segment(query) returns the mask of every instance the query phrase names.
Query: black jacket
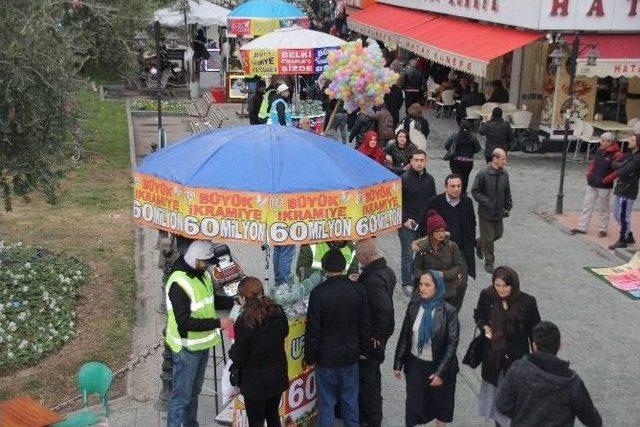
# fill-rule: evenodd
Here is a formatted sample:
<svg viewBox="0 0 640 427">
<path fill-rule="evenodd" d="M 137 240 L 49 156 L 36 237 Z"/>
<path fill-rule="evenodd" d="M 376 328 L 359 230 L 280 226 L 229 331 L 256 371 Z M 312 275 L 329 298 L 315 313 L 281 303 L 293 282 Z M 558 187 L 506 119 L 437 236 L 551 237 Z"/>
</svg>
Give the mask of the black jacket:
<svg viewBox="0 0 640 427">
<path fill-rule="evenodd" d="M 455 376 L 459 371 L 459 367 L 456 352 L 459 340 L 459 326 L 457 314 L 455 308 L 444 302 L 435 308 L 432 321 L 434 322 L 433 334 L 431 338 L 431 345 L 433 360 L 437 365 L 435 374 L 441 377 L 445 381 Z M 394 361 L 394 370 L 402 370 L 406 357 L 411 356 L 412 336 L 412 328 L 420 308 L 420 298 L 415 295 L 408 305 L 397 344 Z"/>
<path fill-rule="evenodd" d="M 423 90 L 426 84 L 426 80 L 424 74 L 416 67 L 412 66 L 408 66 L 405 71 L 404 77 L 403 88 L 405 90 Z"/>
<path fill-rule="evenodd" d="M 282 307 L 276 306 L 274 313 L 266 319 L 261 326 L 251 329 L 243 322 L 242 313 L 235 323 L 235 342 L 229 350 L 229 356 L 233 362 L 240 370 L 240 389 L 243 396 L 254 400 L 264 400 L 281 394 L 288 386 L 288 374 L 287 359 L 284 348 L 284 341 L 289 332 L 289 324 Z"/>
<path fill-rule="evenodd" d="M 408 116 L 403 119 L 402 123 L 405 130 L 410 135 L 410 124 L 413 119 L 418 121 L 416 128 L 416 131 L 419 126 L 419 130 L 424 136 L 426 140 L 430 132 L 429 124 L 427 119 L 422 116 L 416 119 Z"/>
<path fill-rule="evenodd" d="M 491 156 L 495 148 L 500 148 L 508 152 L 515 142 L 514 134 L 510 124 L 505 121 L 501 118 L 494 118 L 482 124 L 479 131 L 480 135 L 486 135 L 485 150 L 485 156 Z"/>
<path fill-rule="evenodd" d="M 449 204 L 446 198 L 446 194 L 442 193 L 429 199 L 428 203 L 429 209 L 436 209 L 440 215 L 444 218 L 448 226 L 450 233 L 451 240 L 455 242 L 463 253 L 467 262 L 468 274 L 475 279 L 476 275 L 475 264 L 476 228 L 476 220 L 472 200 L 463 194 L 461 194 L 459 203 L 454 207 Z"/>
<path fill-rule="evenodd" d="M 248 101 L 248 106 L 247 106 L 249 121 L 250 125 L 265 124 L 267 119 L 260 119 L 258 116 L 259 112 L 264 96 L 264 92 L 259 92 L 255 91 L 251 96 Z"/>
<path fill-rule="evenodd" d="M 628 153 L 619 161 L 614 161 L 612 165 L 617 169 L 615 173 L 617 180 L 614 191 L 615 195 L 631 199 L 636 199 L 638 194 L 638 189 L 640 177 L 640 151 L 633 153 Z"/>
<path fill-rule="evenodd" d="M 387 166 L 390 170 L 398 175 L 402 175 L 405 171 L 404 167 L 410 163 L 410 159 L 417 148 L 413 143 L 409 142 L 405 144 L 404 148 L 400 148 L 395 140 L 391 140 L 388 144 L 385 150 L 385 153 L 392 157 L 392 164 Z"/>
<path fill-rule="evenodd" d="M 507 216 L 506 212 L 511 210 L 513 206 L 508 173 L 504 168 L 497 170 L 490 165 L 488 165 L 477 174 L 471 190 L 473 198 L 478 204 L 478 216 L 490 220 L 498 220 Z"/>
<path fill-rule="evenodd" d="M 375 349 L 370 348 L 369 355 L 380 363 L 384 360 L 386 344 L 389 338 L 393 333 L 395 324 L 394 319 L 393 294 L 396 283 L 396 277 L 394 272 L 387 264 L 385 258 L 379 258 L 362 268 L 358 281 L 363 287 L 366 293 L 368 302 L 371 321 L 371 337 L 381 342 L 381 346 Z"/>
<path fill-rule="evenodd" d="M 445 149 L 449 150 L 450 146 L 455 142 L 455 151 L 454 158 L 459 156 L 469 158 L 473 158 L 473 156 L 481 150 L 480 144 L 477 138 L 472 134 L 470 134 L 466 137 L 458 133 L 451 135 L 448 139 L 445 144 Z"/>
<path fill-rule="evenodd" d="M 366 111 L 358 112 L 356 118 L 349 136 L 349 141 L 352 141 L 355 137 L 356 143 L 356 149 L 361 144 L 364 138 L 365 133 L 370 130 L 374 130 L 376 126 L 375 115 Z"/>
<path fill-rule="evenodd" d="M 614 171 L 613 164 L 614 158 L 619 155 L 619 151 L 617 143 L 614 143 L 605 150 L 598 148 L 594 153 L 592 161 L 590 162 L 586 173 L 588 185 L 595 188 L 613 188 L 613 182 L 604 182 L 605 178 Z"/>
<path fill-rule="evenodd" d="M 496 403 L 498 410 L 511 418 L 511 425 L 515 427 L 568 427 L 574 425 L 576 416 L 587 427 L 598 427 L 602 425 L 602 419 L 594 405 L 582 380 L 574 371 L 569 368 L 569 363 L 560 359 L 553 355 L 537 352 L 522 358 L 514 363 L 502 382 L 497 396 Z"/>
<path fill-rule="evenodd" d="M 435 187 L 435 182 L 432 176 L 424 170 L 422 174 L 418 174 L 412 167 L 407 170 L 401 175 L 402 187 L 402 204 L 403 224 L 409 217 L 417 222 L 420 228 L 424 228 L 425 219 L 428 206 L 428 200 L 436 194 Z"/>
<path fill-rule="evenodd" d="M 509 101 L 509 94 L 507 90 L 505 88 L 501 87 L 502 88 L 496 88 L 491 95 L 487 102 L 504 103 L 508 103 Z"/>
<path fill-rule="evenodd" d="M 541 321 L 536 299 L 530 295 L 522 292 L 512 303 L 513 322 L 511 326 L 514 332 L 506 335 L 506 350 L 503 356 L 498 358 L 491 350 L 491 344 L 489 340 L 485 340 L 481 373 L 481 378 L 497 387 L 500 372 L 506 373 L 514 361 L 529 353 L 533 327 Z M 482 330 L 485 325 L 491 326 L 491 313 L 494 304 L 502 303 L 491 296 L 487 289 L 483 289 L 480 294 L 474 314 L 474 319 L 478 327 Z"/>
<path fill-rule="evenodd" d="M 304 360 L 309 364 L 316 364 L 326 367 L 341 367 L 350 365 L 359 361 L 360 355 L 366 355 L 371 337 L 370 320 L 367 298 L 362 285 L 353 282 L 345 276 L 334 276 L 328 278 L 311 291 L 307 313 L 307 323 L 305 337 L 305 353 Z"/>
</svg>

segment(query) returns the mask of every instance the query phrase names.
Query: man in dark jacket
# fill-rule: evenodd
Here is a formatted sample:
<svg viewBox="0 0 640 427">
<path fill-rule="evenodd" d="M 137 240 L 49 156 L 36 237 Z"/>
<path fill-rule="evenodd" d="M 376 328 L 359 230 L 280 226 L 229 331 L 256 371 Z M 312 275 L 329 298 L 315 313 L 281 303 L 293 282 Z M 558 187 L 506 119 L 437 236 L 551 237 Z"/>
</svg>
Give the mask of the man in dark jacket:
<svg viewBox="0 0 640 427">
<path fill-rule="evenodd" d="M 460 106 L 457 110 L 456 119 L 459 124 L 466 116 L 466 108 L 473 106 L 480 106 L 486 103 L 486 98 L 484 94 L 479 91 L 479 87 L 478 83 L 474 82 L 471 85 L 471 91 L 463 95 Z"/>
<path fill-rule="evenodd" d="M 507 161 L 507 152 L 497 147 L 493 153 L 492 161 L 482 170 L 477 174 L 472 189 L 472 196 L 478 204 L 478 213 L 480 233 L 480 241 L 477 250 L 477 254 L 480 259 L 485 259 L 485 269 L 489 274 L 493 273 L 495 259 L 494 248 L 494 242 L 501 238 L 503 234 L 503 218 L 508 217 L 512 206 L 512 200 L 508 173 L 504 168 Z"/>
<path fill-rule="evenodd" d="M 467 263 L 468 275 L 476 279 L 475 262 L 476 232 L 476 220 L 472 200 L 462 193 L 462 179 L 460 175 L 456 174 L 451 174 L 445 178 L 445 192 L 429 199 L 428 204 L 430 209 L 436 209 L 445 220 L 450 234 L 450 239 L 455 242 L 463 253 Z M 458 288 L 458 294 L 461 300 L 465 295 L 467 278 L 463 278 L 464 288 Z"/>
<path fill-rule="evenodd" d="M 405 108 L 408 112 L 409 107 L 415 103 L 424 104 L 423 90 L 426 84 L 426 80 L 422 71 L 417 68 L 417 58 L 412 58 L 409 62 L 404 74 L 403 86 L 405 102 Z"/>
<path fill-rule="evenodd" d="M 570 230 L 570 234 L 586 234 L 589 226 L 590 220 L 597 203 L 600 220 L 598 236 L 603 237 L 607 236 L 610 217 L 610 197 L 613 186 L 613 182 L 604 183 L 604 178 L 613 172 L 612 163 L 613 159 L 619 152 L 618 146 L 611 132 L 604 132 L 600 138 L 600 144 L 587 170 L 587 187 L 583 203 L 583 209 L 577 227 Z"/>
<path fill-rule="evenodd" d="M 640 150 L 638 136 L 634 134 L 629 141 L 629 152 L 612 162 L 612 165 L 615 171 L 607 176 L 603 181 L 605 183 L 610 183 L 617 179 L 617 181 L 614 191 L 615 197 L 614 212 L 614 216 L 620 226 L 620 230 L 619 239 L 613 244 L 609 246 L 609 249 L 614 250 L 618 248 L 623 248 L 630 244 L 634 244 L 635 242 L 631 229 L 631 216 L 633 205 L 637 197 L 640 178 Z"/>
<path fill-rule="evenodd" d="M 377 251 L 374 238 L 359 241 L 356 245 L 357 260 L 364 266 L 357 282 L 364 287 L 369 305 L 369 311 L 371 315 L 371 335 L 367 359 L 360 361 L 359 369 L 359 389 L 360 423 L 372 427 L 380 427 L 382 420 L 382 409 L 381 376 L 380 366 L 384 360 L 387 342 L 394 330 L 394 317 L 393 296 L 396 280 L 393 270 L 388 266 L 386 260 Z"/>
<path fill-rule="evenodd" d="M 328 278 L 311 291 L 308 308 L 303 362 L 307 366 L 315 365 L 316 382 L 318 393 L 318 425 L 324 427 L 332 427 L 335 421 L 334 408 L 339 400 L 344 424 L 350 427 L 359 426 L 358 384 L 359 380 L 358 369 L 358 361 L 366 357 L 371 335 L 367 298 L 362 286 L 352 281 L 342 274 L 346 265 L 343 254 L 339 250 L 330 249 L 322 259 L 322 266 Z"/>
<path fill-rule="evenodd" d="M 410 162 L 411 167 L 401 175 L 402 185 L 402 203 L 403 225 L 398 231 L 401 247 L 401 280 L 404 292 L 407 296 L 411 296 L 413 289 L 413 281 L 412 272 L 413 254 L 411 244 L 418 237 L 420 229 L 425 226 L 428 199 L 436 195 L 434 178 L 426 170 L 427 157 L 425 151 L 419 149 L 413 152 Z"/>
<path fill-rule="evenodd" d="M 372 111 L 359 110 L 356 117 L 355 122 L 349 135 L 349 142 L 352 142 L 355 138 L 355 148 L 358 149 L 363 140 L 365 133 L 370 130 L 375 130 L 376 124 L 375 117 L 375 113 Z"/>
<path fill-rule="evenodd" d="M 488 101 L 486 102 L 505 103 L 509 103 L 509 92 L 505 89 L 501 80 L 495 80 L 492 84 L 494 89 Z"/>
<path fill-rule="evenodd" d="M 543 320 L 533 328 L 533 353 L 514 362 L 501 383 L 498 392 L 496 404 L 498 410 L 511 418 L 511 427 L 562 426 L 574 426 L 576 416 L 586 427 L 601 427 L 602 420 L 590 397 L 585 385 L 577 373 L 569 368 L 569 363 L 556 357 L 560 344 L 560 332 L 555 324 Z"/>
<path fill-rule="evenodd" d="M 487 163 L 492 162 L 493 152 L 497 147 L 507 152 L 513 144 L 515 140 L 512 128 L 509 123 L 505 122 L 502 117 L 503 113 L 502 109 L 497 107 L 492 110 L 491 119 L 487 122 L 482 124 L 479 131 L 480 135 L 486 135 L 485 149 L 484 153 Z"/>
<path fill-rule="evenodd" d="M 266 117 L 263 119 L 259 117 L 259 113 L 265 93 L 266 87 L 266 82 L 263 80 L 259 80 L 257 83 L 255 92 L 251 95 L 247 103 L 248 104 L 247 108 L 248 112 L 249 121 L 251 125 L 265 124 L 267 121 Z"/>
</svg>

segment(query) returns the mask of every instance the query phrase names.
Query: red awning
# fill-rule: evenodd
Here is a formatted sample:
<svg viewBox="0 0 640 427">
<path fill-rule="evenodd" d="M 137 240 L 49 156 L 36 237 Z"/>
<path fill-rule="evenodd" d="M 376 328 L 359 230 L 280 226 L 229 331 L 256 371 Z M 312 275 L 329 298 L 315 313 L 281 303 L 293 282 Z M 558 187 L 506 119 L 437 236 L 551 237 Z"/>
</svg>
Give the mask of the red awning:
<svg viewBox="0 0 640 427">
<path fill-rule="evenodd" d="M 577 74 L 589 77 L 619 77 L 623 76 L 628 78 L 635 77 L 640 77 L 640 34 L 587 34 L 579 36 L 580 42 L 580 47 Z M 590 66 L 586 65 L 587 57 L 591 47 L 595 47 L 598 53 L 598 57 L 594 66 Z M 567 43 L 572 44 L 573 36 L 567 37 Z"/>
<path fill-rule="evenodd" d="M 396 7 L 383 4 L 375 4 L 363 10 L 348 17 L 348 27 L 352 30 L 386 43 L 397 44 L 404 33 L 409 29 L 413 28 L 437 18 L 439 15 L 422 12 L 410 9 Z"/>
<path fill-rule="evenodd" d="M 532 42 L 541 37 L 541 33 L 530 31 L 523 31 L 490 24 L 484 24 L 451 17 L 387 5 L 378 4 L 349 18 L 349 27 L 355 31 L 360 32 L 359 28 L 374 28 L 386 35 L 395 35 L 398 45 L 427 59 L 475 75 L 484 76 L 489 61 Z M 364 34 L 380 40 L 370 31 Z"/>
</svg>

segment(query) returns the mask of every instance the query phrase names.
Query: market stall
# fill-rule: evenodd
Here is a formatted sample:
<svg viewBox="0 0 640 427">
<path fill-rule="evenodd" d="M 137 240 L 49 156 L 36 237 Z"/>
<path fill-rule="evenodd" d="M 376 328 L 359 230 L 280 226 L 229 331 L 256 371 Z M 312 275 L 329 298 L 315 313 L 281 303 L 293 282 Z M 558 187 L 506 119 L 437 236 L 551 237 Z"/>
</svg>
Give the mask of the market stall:
<svg viewBox="0 0 640 427">
<path fill-rule="evenodd" d="M 309 18 L 296 6 L 283 0 L 250 0 L 241 4 L 230 12 L 228 18 L 228 37 L 238 37 L 251 38 L 263 35 L 275 30 L 288 27 L 295 25 L 305 28 L 309 26 Z"/>
<path fill-rule="evenodd" d="M 262 246 L 268 250 L 271 245 L 301 244 L 337 240 L 357 240 L 396 230 L 402 223 L 401 202 L 402 194 L 400 179 L 382 166 L 343 144 L 309 132 L 282 126 L 257 125 L 222 129 L 190 137 L 176 144 L 147 156 L 134 174 L 133 218 L 136 223 L 193 239 L 244 242 Z M 313 426 L 316 392 L 313 369 L 302 369 L 301 362 L 307 299 L 312 287 L 322 279 L 314 276 L 311 280 L 290 286 L 281 286 L 271 295 L 284 306 L 290 322 L 290 333 L 286 340 L 286 350 L 289 361 L 290 388 L 283 395 L 281 413 L 284 422 L 288 417 L 299 426 Z M 246 422 L 242 401 L 239 396 L 231 404 L 231 411 L 239 426 Z M 267 262 L 265 266 L 265 285 L 270 275 Z"/>
<path fill-rule="evenodd" d="M 338 49 L 346 43 L 340 38 L 324 33 L 294 26 L 289 28 L 277 30 L 257 38 L 243 46 L 241 50 L 244 75 L 248 76 L 297 75 L 312 75 L 319 74 L 325 71 L 328 61 L 328 56 L 331 51 Z M 320 134 L 324 129 L 325 113 L 320 102 L 310 100 L 306 101 L 300 100 L 299 95 L 298 78 L 292 104 L 293 122 L 294 127 L 302 127 Z"/>
</svg>

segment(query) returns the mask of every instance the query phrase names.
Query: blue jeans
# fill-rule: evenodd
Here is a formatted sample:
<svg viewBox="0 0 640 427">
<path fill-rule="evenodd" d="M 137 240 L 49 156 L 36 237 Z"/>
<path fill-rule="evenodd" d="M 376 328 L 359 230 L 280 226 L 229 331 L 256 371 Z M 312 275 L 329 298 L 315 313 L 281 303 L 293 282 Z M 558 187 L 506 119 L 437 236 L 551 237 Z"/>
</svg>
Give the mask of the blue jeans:
<svg viewBox="0 0 640 427">
<path fill-rule="evenodd" d="M 315 370 L 315 376 L 318 393 L 317 405 L 318 409 L 317 425 L 320 427 L 334 427 L 335 421 L 335 415 L 334 410 L 337 402 L 339 402 L 342 415 L 343 424 L 349 427 L 359 427 L 359 406 L 358 402 L 359 384 L 359 365 L 356 363 L 343 367 L 323 367 L 316 365 Z"/>
<path fill-rule="evenodd" d="M 283 245 L 281 246 L 275 246 L 273 250 L 273 262 L 275 281 L 275 285 L 279 286 L 285 283 L 289 284 L 293 284 L 293 276 L 291 272 L 291 269 L 295 255 L 295 245 Z"/>
<path fill-rule="evenodd" d="M 413 279 L 412 275 L 413 265 L 413 252 L 411 246 L 412 242 L 417 239 L 417 232 L 406 228 L 403 225 L 398 231 L 401 248 L 401 276 L 402 286 L 413 286 Z"/>
<path fill-rule="evenodd" d="M 186 427 L 198 427 L 197 415 L 198 409 L 198 400 L 203 384 L 207 362 L 209 355 L 209 350 L 191 351 L 182 348 L 178 353 L 172 352 L 173 366 L 172 392 L 167 405 L 167 427 L 179 427 L 183 425 Z"/>
<path fill-rule="evenodd" d="M 616 220 L 620 226 L 620 235 L 619 239 L 622 241 L 626 240 L 631 232 L 631 218 L 632 210 L 635 199 L 631 199 L 619 196 L 616 196 L 615 200 L 614 209 L 614 216 Z"/>
</svg>

